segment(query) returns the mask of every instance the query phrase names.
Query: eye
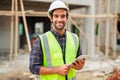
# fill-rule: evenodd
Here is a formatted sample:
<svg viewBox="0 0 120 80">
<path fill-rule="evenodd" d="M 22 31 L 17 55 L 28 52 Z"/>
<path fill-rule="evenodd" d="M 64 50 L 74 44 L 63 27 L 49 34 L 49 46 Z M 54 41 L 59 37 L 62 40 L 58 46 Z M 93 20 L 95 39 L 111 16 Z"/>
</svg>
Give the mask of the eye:
<svg viewBox="0 0 120 80">
<path fill-rule="evenodd" d="M 61 15 L 61 18 L 65 18 L 67 16 L 65 15 Z"/>
<path fill-rule="evenodd" d="M 54 18 L 58 18 L 58 15 L 53 15 Z"/>
</svg>

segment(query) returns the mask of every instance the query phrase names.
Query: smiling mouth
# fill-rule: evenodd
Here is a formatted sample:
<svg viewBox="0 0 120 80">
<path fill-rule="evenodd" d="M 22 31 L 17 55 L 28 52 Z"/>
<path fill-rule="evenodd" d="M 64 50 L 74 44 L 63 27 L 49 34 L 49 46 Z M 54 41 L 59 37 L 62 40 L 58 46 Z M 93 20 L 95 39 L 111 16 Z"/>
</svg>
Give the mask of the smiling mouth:
<svg viewBox="0 0 120 80">
<path fill-rule="evenodd" d="M 62 27 L 65 26 L 61 23 L 58 23 L 57 25 L 58 27 Z"/>
</svg>

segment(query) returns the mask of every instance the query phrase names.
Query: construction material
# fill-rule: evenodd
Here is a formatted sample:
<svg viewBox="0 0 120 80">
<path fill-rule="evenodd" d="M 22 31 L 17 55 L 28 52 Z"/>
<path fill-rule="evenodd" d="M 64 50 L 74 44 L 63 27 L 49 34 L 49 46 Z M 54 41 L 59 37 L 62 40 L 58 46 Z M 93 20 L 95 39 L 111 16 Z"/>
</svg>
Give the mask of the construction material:
<svg viewBox="0 0 120 80">
<path fill-rule="evenodd" d="M 27 24 L 25 14 L 24 12 L 26 11 L 24 11 L 23 0 L 20 0 L 20 4 L 22 12 L 24 24 L 25 31 L 27 40 L 28 46 L 29 51 L 31 51 L 31 46 L 29 36 Z"/>
<path fill-rule="evenodd" d="M 112 73 L 113 74 L 106 79 L 107 80 L 120 80 L 120 70 L 116 70 L 116 71 Z"/>
<path fill-rule="evenodd" d="M 114 37 L 113 40 L 114 38 L 113 51 L 113 58 L 117 57 L 116 56 L 116 41 L 117 37 L 116 39 L 117 31 L 117 27 L 118 15 L 117 17 L 118 9 L 118 2 L 120 1 L 116 0 L 115 1 L 114 11 L 115 9 L 114 13 L 115 11 L 114 16 L 115 16 L 114 21 L 114 27 L 113 25 L 114 29 L 113 27 L 114 31 L 113 29 L 114 34 L 113 32 Z"/>
<path fill-rule="evenodd" d="M 105 31 L 106 36 L 105 41 L 105 54 L 108 58 L 109 52 L 109 34 L 110 24 L 110 20 L 109 16 L 107 16 L 106 21 L 106 33 Z M 107 4 L 108 2 L 107 7 L 107 15 L 111 14 L 110 13 L 110 0 L 107 0 Z"/>
<path fill-rule="evenodd" d="M 13 50 L 13 40 L 14 28 L 14 20 L 13 22 L 14 18 L 13 15 L 11 17 L 11 24 L 10 37 L 10 64 L 12 62 Z M 12 4 L 11 11 L 13 14 L 14 11 L 14 0 L 12 0 Z"/>
<path fill-rule="evenodd" d="M 14 59 L 16 60 L 16 58 L 18 51 L 18 22 L 19 24 L 18 19 L 18 0 L 15 0 L 15 55 Z"/>
<path fill-rule="evenodd" d="M 85 34 L 80 27 L 81 26 L 78 26 L 76 22 L 70 17 L 70 21 L 74 24 L 81 34 L 82 36 L 83 34 L 83 37 L 86 37 L 84 38 L 88 40 L 88 38 Z"/>
<path fill-rule="evenodd" d="M 101 30 L 100 29 L 101 25 L 100 27 L 101 23 L 101 18 L 97 18 L 96 28 L 97 27 L 98 28 L 97 35 L 97 51 L 100 51 L 100 36 Z M 99 0 L 98 11 L 99 14 L 101 14 L 102 10 L 102 0 Z"/>
</svg>

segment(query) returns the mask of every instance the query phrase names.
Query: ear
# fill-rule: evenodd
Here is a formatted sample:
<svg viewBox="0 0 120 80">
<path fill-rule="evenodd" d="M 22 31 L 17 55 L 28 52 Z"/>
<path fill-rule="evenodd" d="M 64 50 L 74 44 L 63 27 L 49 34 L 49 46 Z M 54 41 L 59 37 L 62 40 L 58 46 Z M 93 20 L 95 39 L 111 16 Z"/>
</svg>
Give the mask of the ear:
<svg viewBox="0 0 120 80">
<path fill-rule="evenodd" d="M 69 16 L 66 17 L 68 21 L 69 17 Z"/>
<path fill-rule="evenodd" d="M 53 19 L 51 15 L 50 18 L 49 16 L 51 23 L 53 20 Z"/>
</svg>

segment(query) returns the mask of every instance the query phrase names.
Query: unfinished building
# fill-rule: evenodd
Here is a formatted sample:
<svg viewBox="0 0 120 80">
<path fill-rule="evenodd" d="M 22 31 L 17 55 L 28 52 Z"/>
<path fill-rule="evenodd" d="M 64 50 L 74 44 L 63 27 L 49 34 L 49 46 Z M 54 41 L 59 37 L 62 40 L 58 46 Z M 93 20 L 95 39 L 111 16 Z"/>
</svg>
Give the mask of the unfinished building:
<svg viewBox="0 0 120 80">
<path fill-rule="evenodd" d="M 98 0 L 100 1 L 92 0 L 62 0 L 69 6 L 70 10 L 70 17 L 69 21 L 67 25 L 67 29 L 70 31 L 77 33 L 80 37 L 82 50 L 83 50 L 83 54 L 89 54 L 92 56 L 91 57 L 95 55 L 97 53 L 105 53 L 106 56 L 108 56 L 110 52 L 110 48 L 111 49 L 114 51 L 116 51 L 116 50 L 119 45 L 119 44 L 116 43 L 117 38 L 117 27 L 116 29 L 118 18 L 118 14 L 120 14 L 119 5 L 118 5 L 120 2 L 119 0 Z M 0 37 L 1 35 L 0 42 L 0 51 L 2 52 L 6 52 L 4 51 L 10 52 L 11 56 L 13 53 L 17 54 L 19 49 L 23 49 L 27 44 L 28 51 L 32 50 L 31 49 L 32 41 L 36 34 L 40 34 L 50 30 L 51 25 L 50 21 L 47 16 L 47 10 L 51 2 L 55 0 L 1 0 L 0 3 Z M 101 51 L 101 47 L 105 49 L 104 50 L 103 52 Z M 96 35 L 95 33 L 96 31 Z"/>
</svg>

